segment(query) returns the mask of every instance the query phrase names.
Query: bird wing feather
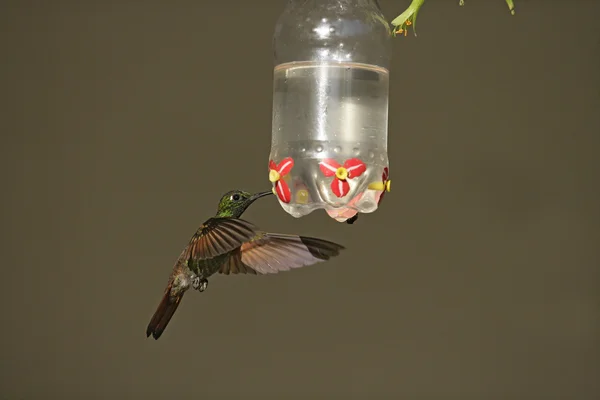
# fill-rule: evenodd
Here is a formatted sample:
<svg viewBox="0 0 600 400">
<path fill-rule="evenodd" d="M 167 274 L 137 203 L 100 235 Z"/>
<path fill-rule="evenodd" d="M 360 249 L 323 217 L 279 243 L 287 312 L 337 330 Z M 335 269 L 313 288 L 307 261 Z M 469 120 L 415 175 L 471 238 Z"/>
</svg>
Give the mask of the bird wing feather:
<svg viewBox="0 0 600 400">
<path fill-rule="evenodd" d="M 210 259 L 238 249 L 245 243 L 249 241 L 256 236 L 257 229 L 255 225 L 242 219 L 228 218 L 211 218 L 202 225 L 193 236 L 190 241 L 184 252 L 184 259 L 196 261 Z"/>
<path fill-rule="evenodd" d="M 231 257 L 224 263 L 219 272 L 223 274 L 271 274 L 311 265 L 328 260 L 332 257 L 337 256 L 344 247 L 338 244 L 321 239 L 293 235 L 258 232 L 256 236 L 232 253 Z"/>
</svg>

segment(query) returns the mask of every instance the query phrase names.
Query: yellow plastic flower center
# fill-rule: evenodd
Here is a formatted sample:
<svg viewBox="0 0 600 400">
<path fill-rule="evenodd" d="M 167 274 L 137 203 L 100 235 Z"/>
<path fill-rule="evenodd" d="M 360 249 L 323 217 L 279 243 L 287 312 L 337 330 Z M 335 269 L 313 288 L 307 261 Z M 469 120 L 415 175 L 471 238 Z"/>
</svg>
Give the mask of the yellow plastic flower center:
<svg viewBox="0 0 600 400">
<path fill-rule="evenodd" d="M 271 169 L 269 173 L 269 178 L 270 182 L 274 183 L 280 179 L 280 174 L 275 170 Z"/>
<path fill-rule="evenodd" d="M 368 189 L 380 191 L 384 191 L 385 189 L 383 182 L 374 182 L 369 184 L 368 187 Z"/>
<path fill-rule="evenodd" d="M 299 189 L 296 195 L 296 202 L 300 204 L 307 204 L 308 202 L 308 191 L 304 189 Z"/>
<path fill-rule="evenodd" d="M 373 190 L 390 192 L 391 188 L 391 180 L 389 180 L 384 183 L 385 182 L 375 182 L 371 183 L 368 185 L 368 189 Z"/>
<path fill-rule="evenodd" d="M 272 189 L 273 194 L 276 195 L 277 195 L 276 189 L 274 186 Z"/>
<path fill-rule="evenodd" d="M 338 179 L 342 180 L 346 180 L 348 176 L 348 172 L 346 168 L 342 167 L 340 167 L 337 169 L 335 174 Z"/>
</svg>

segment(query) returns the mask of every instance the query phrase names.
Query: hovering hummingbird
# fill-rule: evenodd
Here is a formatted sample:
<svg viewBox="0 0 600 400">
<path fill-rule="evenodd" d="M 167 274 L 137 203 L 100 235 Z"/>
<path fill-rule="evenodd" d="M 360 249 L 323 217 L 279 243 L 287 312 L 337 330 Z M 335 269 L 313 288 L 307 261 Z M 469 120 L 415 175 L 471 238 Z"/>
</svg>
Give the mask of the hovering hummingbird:
<svg viewBox="0 0 600 400">
<path fill-rule="evenodd" d="M 176 261 L 161 301 L 147 328 L 147 338 L 151 335 L 157 340 L 161 336 L 180 303 L 183 296 L 188 289 L 192 288 L 200 292 L 206 290 L 209 277 L 218 272 L 222 274 L 270 274 L 310 265 L 327 260 L 338 255 L 345 248 L 338 244 L 320 239 L 295 235 L 271 233 L 260 231 L 255 225 L 239 218 L 256 199 L 272 194 L 272 191 L 251 194 L 243 191 L 235 190 L 227 193 L 221 198 L 216 215 L 203 223 L 192 237 Z"/>
</svg>

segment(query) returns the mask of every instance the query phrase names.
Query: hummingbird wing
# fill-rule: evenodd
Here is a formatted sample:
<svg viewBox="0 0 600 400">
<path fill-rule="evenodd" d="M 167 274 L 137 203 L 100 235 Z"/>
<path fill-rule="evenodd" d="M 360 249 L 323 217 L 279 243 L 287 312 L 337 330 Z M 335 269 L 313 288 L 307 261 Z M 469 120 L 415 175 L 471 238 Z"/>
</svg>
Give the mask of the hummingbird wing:
<svg viewBox="0 0 600 400">
<path fill-rule="evenodd" d="M 241 219 L 229 218 L 211 218 L 201 225 L 191 239 L 183 255 L 185 260 L 193 259 L 195 261 L 208 259 L 216 257 L 232 251 L 241 247 L 245 241 L 247 242 L 256 236 L 257 228 L 251 223 Z"/>
<path fill-rule="evenodd" d="M 183 270 L 185 261 L 192 260 L 196 261 L 213 258 L 239 249 L 243 244 L 256 236 L 257 228 L 252 224 L 244 220 L 231 218 L 211 218 L 199 227 L 182 253 L 176 263 L 168 284 L 160 303 L 147 328 L 146 333 L 149 338 L 150 334 L 156 339 L 160 338 L 178 307 L 183 296 L 190 286 L 188 280 L 184 277 L 184 283 L 177 279 L 186 275 Z"/>
<path fill-rule="evenodd" d="M 344 247 L 332 242 L 316 238 L 293 235 L 258 232 L 256 236 L 236 250 L 223 265 L 219 272 L 223 274 L 271 274 L 311 265 L 328 260 L 332 257 L 337 256 Z"/>
</svg>

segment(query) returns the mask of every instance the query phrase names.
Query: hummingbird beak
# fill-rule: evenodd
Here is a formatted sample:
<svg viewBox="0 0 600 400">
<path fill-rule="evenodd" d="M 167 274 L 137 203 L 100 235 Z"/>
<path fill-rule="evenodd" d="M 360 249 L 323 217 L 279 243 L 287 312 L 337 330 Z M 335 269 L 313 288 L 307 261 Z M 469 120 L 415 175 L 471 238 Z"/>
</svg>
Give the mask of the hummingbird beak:
<svg viewBox="0 0 600 400">
<path fill-rule="evenodd" d="M 272 191 L 268 191 L 264 192 L 260 192 L 255 194 L 250 197 L 250 199 L 252 202 L 258 199 L 259 198 L 270 195 L 274 194 L 273 193 Z"/>
</svg>

